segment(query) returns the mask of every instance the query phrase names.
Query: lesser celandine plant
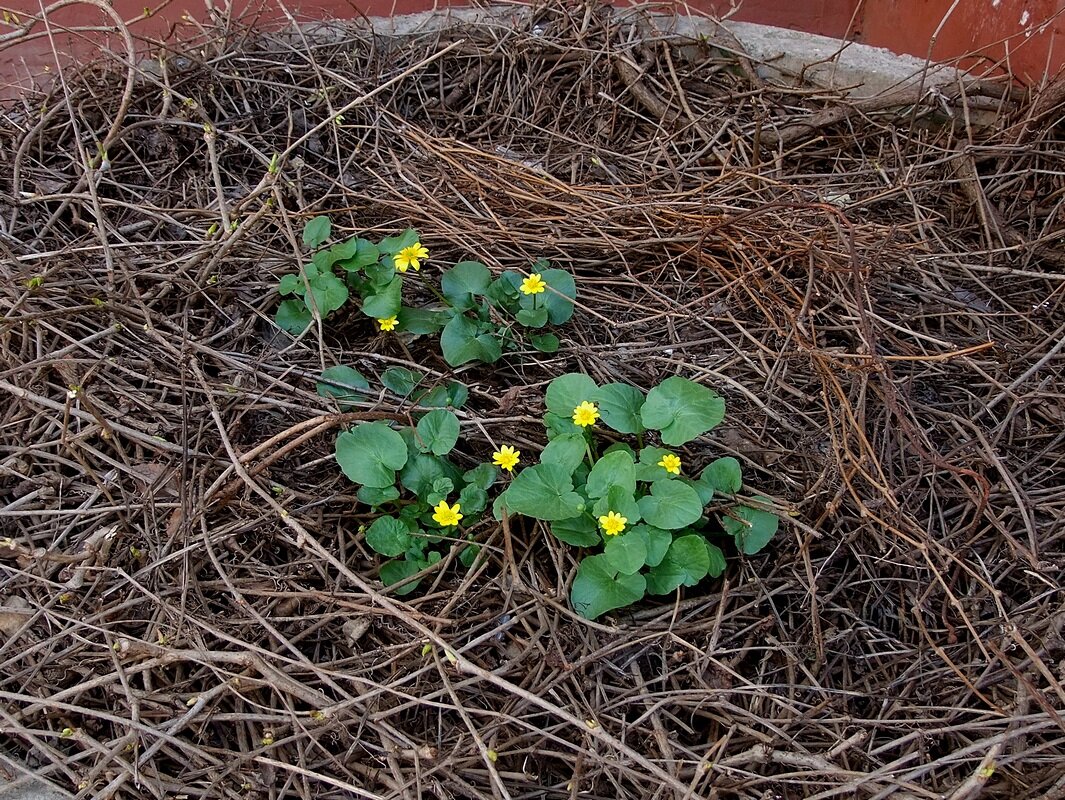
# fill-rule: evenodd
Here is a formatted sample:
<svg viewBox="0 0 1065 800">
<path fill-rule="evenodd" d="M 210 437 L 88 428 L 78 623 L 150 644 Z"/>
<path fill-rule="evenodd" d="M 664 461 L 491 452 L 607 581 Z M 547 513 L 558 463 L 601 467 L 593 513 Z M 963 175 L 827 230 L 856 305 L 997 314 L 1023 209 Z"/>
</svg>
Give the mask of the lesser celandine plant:
<svg viewBox="0 0 1065 800">
<path fill-rule="evenodd" d="M 505 353 L 528 346 L 545 353 L 556 352 L 560 339 L 546 327 L 566 323 L 573 315 L 576 287 L 572 276 L 540 259 L 529 275 L 507 270 L 495 278 L 484 264 L 473 260 L 460 262 L 442 272 L 438 290 L 422 269 L 431 255 L 413 228 L 375 243 L 363 237 L 350 237 L 325 247 L 333 229 L 327 216 L 311 218 L 304 228 L 303 243 L 314 254 L 299 272 L 282 276 L 277 290 L 284 297 L 274 318 L 279 327 L 297 336 L 309 327 L 316 317 L 323 320 L 346 305 L 353 294 L 357 296 L 361 313 L 370 318 L 382 334 L 439 335 L 442 354 L 451 367 L 474 361 L 494 363 Z M 405 280 L 419 281 L 437 301 L 425 307 L 410 307 L 403 303 Z"/>
<path fill-rule="evenodd" d="M 723 573 L 726 556 L 713 539 L 730 534 L 741 553 L 754 554 L 766 546 L 777 530 L 779 518 L 766 508 L 770 502 L 764 498 L 739 499 L 743 478 L 738 460 L 730 457 L 719 458 L 702 469 L 697 477 L 685 475 L 683 458 L 675 451 L 722 422 L 725 402 L 711 390 L 682 377 L 669 377 L 645 395 L 637 388 L 620 382 L 599 386 L 585 374 L 573 373 L 556 378 L 547 388 L 545 421 L 550 441 L 541 454 L 539 463 L 522 470 L 495 502 L 495 514 L 516 513 L 548 522 L 551 533 L 562 542 L 585 549 L 569 598 L 576 612 L 590 619 L 641 600 L 646 594 L 663 595 Z M 633 442 L 614 442 L 606 447 L 599 426 L 633 437 Z M 661 444 L 647 442 L 654 435 Z"/>
<path fill-rule="evenodd" d="M 511 478 L 492 506 L 495 516 L 518 514 L 544 521 L 555 538 L 582 551 L 570 598 L 575 611 L 590 619 L 641 600 L 646 595 L 665 595 L 723 573 L 726 557 L 717 543 L 726 534 L 745 555 L 760 552 L 775 534 L 779 521 L 765 498 L 740 498 L 743 483 L 739 462 L 730 456 L 718 459 L 690 475 L 679 449 L 718 425 L 724 417 L 724 401 L 710 389 L 682 377 L 669 377 L 646 393 L 623 382 L 599 386 L 585 374 L 570 373 L 548 384 L 544 420 L 549 440 L 537 463 L 519 470 L 521 451 L 502 443 L 487 462 L 463 473 L 448 457 L 460 437 L 460 422 L 452 409 L 438 408 L 424 413 L 414 426 L 394 427 L 385 422 L 364 422 L 339 435 L 335 455 L 347 477 L 359 484 L 358 499 L 382 514 L 365 531 L 367 545 L 389 559 L 381 568 L 381 578 L 403 594 L 417 587 L 412 577 L 441 560 L 439 544 L 458 549 L 459 562 L 471 566 L 478 551 L 468 532 L 486 513 L 489 491 L 503 471 Z M 321 393 L 349 401 L 369 384 L 351 368 L 335 368 L 330 381 L 324 374 Z M 417 401 L 461 406 L 464 393 L 437 387 Z M 409 385 L 387 370 L 381 381 L 416 398 Z M 631 440 L 607 443 L 607 430 L 626 436 Z"/>
</svg>

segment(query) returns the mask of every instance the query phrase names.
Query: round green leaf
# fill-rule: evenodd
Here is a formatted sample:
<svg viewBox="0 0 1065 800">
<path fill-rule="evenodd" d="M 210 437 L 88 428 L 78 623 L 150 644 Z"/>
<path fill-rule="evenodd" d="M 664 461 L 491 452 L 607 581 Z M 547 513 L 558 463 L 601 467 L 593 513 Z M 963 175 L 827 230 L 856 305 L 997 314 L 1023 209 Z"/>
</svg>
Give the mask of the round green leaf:
<svg viewBox="0 0 1065 800">
<path fill-rule="evenodd" d="M 549 354 L 557 352 L 560 345 L 560 340 L 555 334 L 549 333 L 539 335 L 530 335 L 528 338 L 531 345 L 538 351 Z"/>
<path fill-rule="evenodd" d="M 680 586 L 694 586 L 707 575 L 711 565 L 710 556 L 705 538 L 694 533 L 674 539 L 661 563 L 647 573 L 647 591 L 653 594 L 668 594 Z"/>
<path fill-rule="evenodd" d="M 393 255 L 405 248 L 420 242 L 420 238 L 419 234 L 416 230 L 408 228 L 400 235 L 383 239 L 378 245 L 378 249 L 382 254 Z"/>
<path fill-rule="evenodd" d="M 541 463 L 548 463 L 557 464 L 571 474 L 583 460 L 587 451 L 587 441 L 583 433 L 574 432 L 562 434 L 555 437 L 549 442 L 542 452 L 540 458 Z"/>
<path fill-rule="evenodd" d="M 379 258 L 378 248 L 371 242 L 363 238 L 348 239 L 348 240 L 340 245 L 335 245 L 330 249 L 335 251 L 339 265 L 346 271 L 351 272 L 376 264 Z"/>
<path fill-rule="evenodd" d="M 642 432 L 644 428 L 640 418 L 640 410 L 644 402 L 644 394 L 636 387 L 623 383 L 612 383 L 600 387 L 592 399 L 598 404 L 602 418 L 605 424 L 619 433 L 634 434 Z"/>
<path fill-rule="evenodd" d="M 425 335 L 438 333 L 446 323 L 448 318 L 445 312 L 401 306 L 397 316 L 398 330 L 415 335 Z"/>
<path fill-rule="evenodd" d="M 669 532 L 647 525 L 637 525 L 627 535 L 638 536 L 644 540 L 646 552 L 645 564 L 650 567 L 654 567 L 661 563 L 673 540 L 672 536 Z"/>
<path fill-rule="evenodd" d="M 275 317 L 275 321 L 279 328 L 293 335 L 299 335 L 310 326 L 313 316 L 302 299 L 289 299 L 280 303 Z"/>
<path fill-rule="evenodd" d="M 753 555 L 761 551 L 774 536 L 779 526 L 779 517 L 771 512 L 746 506 L 739 506 L 730 510 L 729 514 L 721 519 L 723 529 L 734 537 L 738 549 L 745 554 Z M 754 498 L 766 502 L 770 502 L 765 498 Z"/>
<path fill-rule="evenodd" d="M 700 475 L 700 481 L 712 487 L 715 492 L 725 495 L 734 495 L 742 489 L 742 471 L 739 461 L 732 457 L 722 457 L 709 464 Z"/>
<path fill-rule="evenodd" d="M 373 319 L 386 319 L 398 315 L 401 309 L 402 301 L 402 276 L 396 275 L 376 293 L 366 297 L 361 308 L 363 314 Z"/>
<path fill-rule="evenodd" d="M 371 507 L 376 508 L 388 502 L 398 499 L 400 494 L 395 485 L 390 485 L 382 488 L 365 486 L 358 488 L 357 495 L 359 501 Z"/>
<path fill-rule="evenodd" d="M 515 319 L 521 324 L 530 328 L 539 328 L 545 326 L 548 320 L 548 310 L 544 307 L 533 309 L 521 309 L 515 315 Z"/>
<path fill-rule="evenodd" d="M 421 442 L 418 448 L 423 452 L 430 452 L 439 456 L 447 454 L 456 445 L 460 432 L 460 422 L 454 413 L 445 409 L 438 409 L 428 413 L 419 420 L 416 427 L 417 434 Z"/>
<path fill-rule="evenodd" d="M 542 302 L 547 311 L 550 322 L 557 325 L 565 323 L 574 315 L 574 300 L 576 296 L 576 288 L 573 276 L 564 270 L 550 269 L 541 271 L 541 277 L 549 287 L 538 297 L 543 298 Z"/>
<path fill-rule="evenodd" d="M 570 471 L 556 464 L 539 464 L 523 470 L 516 476 L 506 492 L 506 506 L 510 511 L 540 520 L 551 521 L 568 519 L 579 515 L 584 509 L 584 501 L 573 489 Z"/>
<path fill-rule="evenodd" d="M 554 537 L 567 544 L 578 547 L 590 547 L 600 543 L 600 535 L 595 520 L 586 513 L 569 519 L 550 522 L 550 531 Z"/>
<path fill-rule="evenodd" d="M 473 566 L 480 551 L 480 546 L 476 544 L 468 544 L 459 553 L 458 558 L 462 566 L 468 569 Z"/>
<path fill-rule="evenodd" d="M 570 417 L 566 417 L 550 412 L 546 412 L 543 416 L 543 423 L 547 431 L 548 440 L 552 440 L 559 436 L 566 435 L 581 431 L 572 421 L 572 411 Z"/>
<path fill-rule="evenodd" d="M 425 377 L 424 373 L 415 371 L 402 367 L 389 367 L 382 372 L 380 379 L 383 385 L 399 397 L 407 397 Z"/>
<path fill-rule="evenodd" d="M 469 398 L 469 388 L 461 382 L 453 380 L 444 385 L 439 385 L 414 395 L 413 400 L 420 406 L 427 408 L 443 408 L 449 406 L 453 408 L 461 408 Z"/>
<path fill-rule="evenodd" d="M 464 261 L 456 264 L 441 275 L 441 290 L 445 297 L 459 310 L 466 310 L 475 307 L 474 295 L 483 295 L 491 282 L 491 273 L 485 265 L 476 261 Z"/>
<path fill-rule="evenodd" d="M 326 216 L 317 216 L 308 221 L 305 225 L 303 232 L 302 238 L 304 245 L 310 248 L 315 248 L 319 246 L 329 238 L 331 231 L 331 220 Z"/>
<path fill-rule="evenodd" d="M 384 516 L 376 519 L 366 532 L 366 542 L 374 551 L 384 556 L 393 557 L 401 555 L 411 546 L 411 536 L 405 523 L 393 517 Z"/>
<path fill-rule="evenodd" d="M 320 316 L 324 318 L 334 311 L 342 307 L 349 297 L 349 290 L 343 281 L 338 278 L 331 272 L 324 272 L 308 280 L 315 305 Z"/>
<path fill-rule="evenodd" d="M 595 382 L 588 376 L 582 373 L 568 373 L 554 379 L 548 386 L 546 393 L 546 404 L 548 411 L 571 421 L 575 408 L 585 401 L 590 401 L 597 390 Z"/>
<path fill-rule="evenodd" d="M 719 577 L 725 570 L 727 566 L 725 556 L 722 550 L 717 546 L 704 539 L 710 559 L 710 566 L 708 570 L 708 576 L 714 578 Z"/>
<path fill-rule="evenodd" d="M 357 370 L 349 366 L 339 365 L 325 369 L 322 373 L 316 385 L 317 392 L 320 396 L 335 398 L 342 407 L 346 407 L 347 403 L 365 399 L 366 393 L 370 388 L 369 381 Z"/>
<path fill-rule="evenodd" d="M 651 494 L 640 498 L 638 504 L 643 519 L 652 526 L 667 530 L 676 530 L 695 523 L 702 516 L 703 505 L 697 492 L 691 487 L 679 481 L 663 480 L 651 483 Z"/>
<path fill-rule="evenodd" d="M 709 431 L 723 420 L 725 411 L 724 400 L 710 389 L 678 376 L 668 378 L 649 392 L 641 411 L 641 420 L 645 427 L 661 431 L 662 443 L 672 446 L 680 446 Z"/>
<path fill-rule="evenodd" d="M 464 473 L 462 477 L 466 484 L 476 486 L 484 490 L 490 488 L 497 478 L 497 471 L 495 466 L 489 463 L 483 463 Z"/>
<path fill-rule="evenodd" d="M 406 560 L 394 560 L 386 563 L 381 567 L 379 575 L 383 583 L 390 586 L 400 583 L 426 568 L 430 565 L 428 561 L 416 560 L 412 561 Z M 416 590 L 420 582 L 420 578 L 393 590 L 394 594 L 401 596 L 406 595 Z"/>
<path fill-rule="evenodd" d="M 612 486 L 621 486 L 630 496 L 635 493 L 636 478 L 635 467 L 631 453 L 621 450 L 606 454 L 598 459 L 588 475 L 586 489 L 589 497 L 597 498 L 605 496 Z"/>
<path fill-rule="evenodd" d="M 303 285 L 302 280 L 298 274 L 286 274 L 279 280 L 278 291 L 281 295 L 296 294 L 303 295 Z"/>
<path fill-rule="evenodd" d="M 588 619 L 594 619 L 608 611 L 627 606 L 643 598 L 646 587 L 645 579 L 641 574 L 621 575 L 611 566 L 605 555 L 602 554 L 585 558 L 578 569 L 570 594 L 571 604 L 578 614 Z"/>
<path fill-rule="evenodd" d="M 610 487 L 606 495 L 596 500 L 593 509 L 593 516 L 597 518 L 613 511 L 626 518 L 626 526 L 632 526 L 641 520 L 641 513 L 632 492 L 621 486 L 615 485 Z"/>
<path fill-rule="evenodd" d="M 474 485 L 468 485 L 463 487 L 458 497 L 458 501 L 464 514 L 470 517 L 481 513 L 486 507 L 488 503 L 488 493 L 483 489 Z"/>
<path fill-rule="evenodd" d="M 458 314 L 441 330 L 440 343 L 442 354 L 449 365 L 454 367 L 476 359 L 485 363 L 493 363 L 501 357 L 502 353 L 499 339 L 489 333 L 480 333 L 478 323 L 462 314 Z"/>
<path fill-rule="evenodd" d="M 651 482 L 676 477 L 659 465 L 663 457 L 671 453 L 668 449 L 651 446 L 646 446 L 639 452 L 639 461 L 637 465 L 637 480 Z"/>
<path fill-rule="evenodd" d="M 610 565 L 620 573 L 624 575 L 630 575 L 636 573 L 644 566 L 647 555 L 646 541 L 639 535 L 634 535 L 630 532 L 615 536 L 608 537 L 604 549 L 604 553 Z"/>
<path fill-rule="evenodd" d="M 458 484 L 461 477 L 457 469 L 445 458 L 422 453 L 416 453 L 409 457 L 399 476 L 400 482 L 405 488 L 425 503 L 435 490 L 434 485 L 438 480 L 447 479 L 451 481 L 453 487 Z"/>
<path fill-rule="evenodd" d="M 384 422 L 363 423 L 348 431 L 341 432 L 336 441 L 336 458 L 346 476 L 355 483 L 382 489 L 395 483 L 395 472 L 406 464 L 408 455 L 406 446 L 401 436 Z"/>
</svg>

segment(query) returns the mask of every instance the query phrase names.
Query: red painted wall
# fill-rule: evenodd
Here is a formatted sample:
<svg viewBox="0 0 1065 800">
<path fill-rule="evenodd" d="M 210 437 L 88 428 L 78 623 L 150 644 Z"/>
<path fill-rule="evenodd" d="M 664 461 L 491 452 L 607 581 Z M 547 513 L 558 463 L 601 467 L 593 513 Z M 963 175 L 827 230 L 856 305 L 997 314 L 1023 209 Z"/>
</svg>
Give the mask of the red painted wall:
<svg viewBox="0 0 1065 800">
<path fill-rule="evenodd" d="M 1046 74 L 1056 74 L 1065 62 L 1065 0 L 796 0 L 678 0 L 677 7 L 726 15 L 739 6 L 731 18 L 774 25 L 855 40 L 923 57 L 929 54 L 929 40 L 938 32 L 931 54 L 934 59 L 950 60 L 980 51 L 981 55 L 966 59 L 964 65 L 990 69 L 1008 67 L 1019 80 L 1039 83 Z M 158 7 L 144 19 L 144 0 L 111 0 L 108 5 L 130 24 L 142 50 L 150 50 L 150 42 L 172 35 L 187 39 L 196 35 L 199 22 L 209 18 L 208 8 L 228 7 L 230 14 L 243 15 L 264 25 L 283 23 L 287 17 L 275 0 L 173 0 Z M 48 15 L 60 63 L 86 59 L 98 46 L 123 51 L 122 38 L 100 30 L 113 24 L 111 18 L 97 6 L 76 0 L 59 0 L 65 6 Z M 10 96 L 32 78 L 55 72 L 56 59 L 44 25 L 39 23 L 30 32 L 37 37 L 0 50 L 0 95 Z M 447 7 L 448 0 L 286 0 L 296 19 L 349 18 L 363 14 L 384 15 Z M 0 0 L 0 48 L 5 34 L 12 34 L 19 24 L 40 14 L 37 0 Z M 64 33 L 73 28 L 95 29 Z"/>
<path fill-rule="evenodd" d="M 860 41 L 923 57 L 928 56 L 930 39 L 938 31 L 931 53 L 933 59 L 951 60 L 968 53 L 980 52 L 980 57 L 963 60 L 965 67 L 984 69 L 1009 69 L 1016 78 L 1026 83 L 1040 83 L 1045 76 L 1058 73 L 1065 62 L 1065 0 L 961 0 L 952 10 L 950 0 L 866 0 L 860 17 Z"/>
</svg>

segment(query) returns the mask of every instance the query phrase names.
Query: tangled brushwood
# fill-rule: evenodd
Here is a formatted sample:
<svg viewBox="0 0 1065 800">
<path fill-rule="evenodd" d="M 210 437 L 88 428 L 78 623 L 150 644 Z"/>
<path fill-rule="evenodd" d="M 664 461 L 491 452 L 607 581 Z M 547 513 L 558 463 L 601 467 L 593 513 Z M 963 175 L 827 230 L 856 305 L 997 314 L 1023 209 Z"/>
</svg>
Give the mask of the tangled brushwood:
<svg viewBox="0 0 1065 800">
<path fill-rule="evenodd" d="M 0 764 L 12 777 L 27 771 L 82 797 L 321 798 L 1061 798 L 1065 792 L 1064 431 L 1065 316 L 1063 83 L 1035 92 L 968 78 L 931 93 L 921 86 L 862 101 L 774 75 L 714 24 L 688 38 L 648 10 L 555 4 L 462 17 L 386 37 L 362 22 L 275 33 L 220 27 L 128 72 L 122 59 L 87 67 L 0 117 L 0 304 Z M 697 586 L 680 583 L 585 619 L 569 603 L 584 552 L 530 517 L 471 513 L 498 463 L 534 470 L 547 443 L 544 396 L 552 380 L 572 372 L 646 392 L 678 376 L 721 397 L 729 410 L 721 424 L 675 446 L 659 438 L 671 421 L 648 423 L 650 455 L 614 448 L 618 469 L 663 472 L 644 497 L 607 475 L 586 533 L 612 541 L 642 518 L 685 510 L 663 499 L 710 465 L 725 486 L 752 488 L 781 515 L 779 532 L 758 552 L 716 538 L 724 557 Z M 431 257 L 404 275 L 403 304 L 431 309 L 444 267 L 476 259 L 491 275 L 532 275 L 543 258 L 578 285 L 572 319 L 551 328 L 558 350 L 521 344 L 446 361 L 438 337 L 412 334 L 392 294 L 373 317 L 349 302 L 316 316 L 321 270 L 279 283 L 306 263 L 305 225 L 328 215 L 333 241 L 380 242 L 410 228 Z M 351 483 L 334 457 L 338 437 L 354 430 L 409 431 L 418 453 L 448 452 L 464 483 L 428 485 L 424 510 L 442 532 L 416 555 L 417 592 L 382 579 L 386 551 L 410 552 L 410 526 L 379 522 L 367 500 L 398 489 Z M 650 565 L 661 544 L 651 531 L 593 562 L 598 571 Z M 468 347 L 508 322 L 478 301 L 458 312 Z M 604 411 L 600 394 L 568 398 L 560 414 Z M 507 290 L 533 324 L 541 301 L 515 284 Z M 380 295 L 396 276 L 373 268 L 360 303 Z M 299 299 L 300 325 L 277 326 L 280 302 Z M 544 494 L 510 496 L 540 514 Z M 594 416 L 603 454 L 615 435 Z"/>
</svg>

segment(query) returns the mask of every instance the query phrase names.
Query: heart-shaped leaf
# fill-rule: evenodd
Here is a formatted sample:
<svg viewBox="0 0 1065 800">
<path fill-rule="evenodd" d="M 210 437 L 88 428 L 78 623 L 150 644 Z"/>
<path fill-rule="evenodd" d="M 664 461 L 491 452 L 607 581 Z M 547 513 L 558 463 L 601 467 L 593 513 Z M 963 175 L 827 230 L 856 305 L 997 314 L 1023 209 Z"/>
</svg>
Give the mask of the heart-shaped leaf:
<svg viewBox="0 0 1065 800">
<path fill-rule="evenodd" d="M 649 392 L 641 411 L 641 420 L 645 427 L 661 431 L 662 443 L 672 446 L 680 446 L 709 431 L 723 420 L 725 411 L 724 400 L 710 389 L 679 376 L 673 376 L 665 380 Z"/>
<path fill-rule="evenodd" d="M 389 367 L 383 371 L 380 378 L 383 385 L 399 397 L 406 397 L 425 379 L 425 374 L 420 372 L 401 367 Z"/>
<path fill-rule="evenodd" d="M 397 236 L 384 238 L 377 247 L 381 254 L 393 255 L 405 248 L 419 243 L 420 239 L 419 233 L 413 229 L 406 229 L 403 233 Z"/>
<path fill-rule="evenodd" d="M 571 474 L 583 460 L 588 448 L 587 441 L 583 433 L 574 432 L 559 435 L 550 440 L 542 452 L 540 458 L 541 463 L 548 463 L 557 464 Z"/>
<path fill-rule="evenodd" d="M 402 279 L 399 275 L 395 276 L 376 293 L 365 298 L 361 309 L 363 314 L 374 319 L 386 319 L 398 315 L 401 309 Z"/>
<path fill-rule="evenodd" d="M 634 535 L 630 532 L 616 536 L 608 537 L 604 549 L 604 553 L 610 565 L 623 575 L 630 575 L 636 573 L 644 566 L 647 555 L 646 541 L 639 535 Z"/>
<path fill-rule="evenodd" d="M 348 408 L 350 402 L 364 400 L 370 387 L 369 383 L 359 371 L 351 367 L 343 365 L 337 365 L 323 371 L 316 385 L 317 392 L 320 396 L 335 398 L 341 408 Z"/>
<path fill-rule="evenodd" d="M 441 351 L 448 364 L 454 367 L 475 360 L 487 363 L 493 363 L 501 357 L 502 351 L 499 339 L 488 333 L 480 333 L 477 322 L 461 314 L 457 314 L 441 331 L 440 340 Z"/>
<path fill-rule="evenodd" d="M 441 275 L 441 291 L 457 310 L 466 310 L 474 308 L 476 304 L 475 296 L 483 295 L 488 288 L 491 281 L 491 273 L 483 263 L 475 261 L 464 261 L 456 264 Z"/>
<path fill-rule="evenodd" d="M 638 504 L 643 519 L 652 526 L 667 530 L 674 530 L 686 527 L 698 521 L 702 514 L 703 506 L 698 494 L 693 488 L 679 481 L 671 480 L 662 480 L 651 483 L 651 493 L 639 499 Z"/>
<path fill-rule="evenodd" d="M 336 458 L 346 476 L 355 483 L 382 489 L 395 483 L 395 472 L 406 464 L 408 456 L 406 445 L 401 436 L 384 422 L 361 423 L 351 430 L 342 432 L 336 439 Z"/>
<path fill-rule="evenodd" d="M 722 457 L 710 463 L 703 471 L 700 476 L 700 481 L 712 487 L 716 493 L 724 495 L 735 495 L 742 487 L 742 473 L 741 466 L 738 460 L 732 457 Z"/>
<path fill-rule="evenodd" d="M 550 524 L 550 532 L 559 540 L 567 544 L 578 547 L 590 547 L 600 543 L 600 536 L 595 520 L 587 514 L 582 514 L 570 519 L 555 521 Z"/>
<path fill-rule="evenodd" d="M 711 565 L 710 556 L 705 538 L 696 534 L 689 534 L 678 538 L 673 541 L 660 564 L 650 570 L 647 575 L 647 589 L 649 593 L 661 595 L 670 593 L 680 586 L 694 586 L 707 575 Z"/>
<path fill-rule="evenodd" d="M 593 397 L 593 402 L 597 402 L 604 423 L 618 433 L 633 434 L 641 433 L 644 428 L 639 414 L 645 399 L 643 393 L 635 387 L 625 383 L 611 383 L 600 387 Z"/>
<path fill-rule="evenodd" d="M 326 216 L 316 216 L 307 222 L 304 227 L 302 238 L 304 245 L 310 248 L 316 248 L 326 241 L 329 237 L 331 233 L 331 220 Z"/>
<path fill-rule="evenodd" d="M 623 575 L 613 568 L 604 554 L 586 557 L 578 569 L 570 594 L 571 605 L 580 615 L 588 619 L 594 619 L 611 610 L 624 607 L 636 602 L 643 598 L 646 588 L 645 578 L 639 574 Z"/>
<path fill-rule="evenodd" d="M 309 327 L 312 321 L 312 314 L 302 299 L 289 299 L 280 303 L 275 316 L 275 321 L 279 328 L 295 336 L 299 335 Z"/>
<path fill-rule="evenodd" d="M 551 381 L 547 388 L 545 401 L 548 411 L 571 421 L 574 409 L 584 401 L 590 401 L 597 390 L 595 382 L 588 376 L 582 373 L 567 373 Z"/>
<path fill-rule="evenodd" d="M 411 546 L 411 536 L 406 524 L 400 520 L 393 517 L 384 516 L 376 519 L 366 532 L 366 542 L 374 551 L 384 556 L 393 557 L 401 555 Z"/>
<path fill-rule="evenodd" d="M 349 291 L 346 285 L 331 272 L 324 272 L 310 279 L 308 283 L 311 289 L 311 294 L 320 316 L 324 318 L 334 311 L 342 307 L 349 297 Z"/>
<path fill-rule="evenodd" d="M 549 354 L 557 352 L 560 345 L 560 340 L 555 334 L 549 333 L 539 335 L 530 335 L 528 338 L 531 345 L 538 351 Z"/>
<path fill-rule="evenodd" d="M 644 540 L 646 552 L 645 564 L 650 567 L 654 567 L 661 563 L 673 540 L 672 536 L 669 532 L 647 525 L 637 525 L 627 535 L 638 536 Z"/>
<path fill-rule="evenodd" d="M 457 442 L 460 432 L 460 422 L 454 413 L 445 409 L 438 409 L 428 413 L 417 422 L 416 431 L 421 442 L 419 449 L 423 452 L 430 452 L 436 455 L 441 456 L 450 452 Z"/>
<path fill-rule="evenodd" d="M 779 517 L 773 513 L 756 508 L 745 506 L 739 506 L 732 509 L 721 520 L 723 528 L 734 537 L 738 549 L 745 554 L 753 555 L 761 551 L 774 536 L 779 526 Z M 771 502 L 766 498 L 759 497 L 753 499 L 767 503 Z"/>
<path fill-rule="evenodd" d="M 523 470 L 515 477 L 506 493 L 506 506 L 510 511 L 537 519 L 548 521 L 568 519 L 579 515 L 584 509 L 584 500 L 574 491 L 570 472 L 558 465 L 541 463 Z"/>
<path fill-rule="evenodd" d="M 588 475 L 586 489 L 589 497 L 596 498 L 605 496 L 612 486 L 619 486 L 631 496 L 635 491 L 636 478 L 634 461 L 631 454 L 623 450 L 618 450 L 606 454 L 598 459 Z"/>
</svg>

